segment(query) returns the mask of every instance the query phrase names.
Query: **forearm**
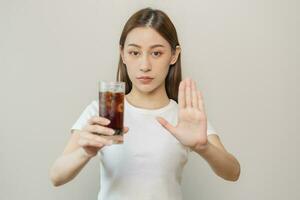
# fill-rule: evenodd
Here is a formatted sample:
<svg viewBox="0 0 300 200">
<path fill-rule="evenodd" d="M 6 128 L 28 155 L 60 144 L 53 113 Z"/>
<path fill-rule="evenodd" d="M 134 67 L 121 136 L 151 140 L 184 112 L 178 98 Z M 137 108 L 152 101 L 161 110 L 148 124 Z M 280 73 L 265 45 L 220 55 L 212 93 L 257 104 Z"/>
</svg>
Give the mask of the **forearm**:
<svg viewBox="0 0 300 200">
<path fill-rule="evenodd" d="M 193 149 L 193 152 L 194 151 L 204 158 L 209 164 L 215 173 L 219 176 L 225 179 L 225 180 L 234 181 L 238 180 L 240 173 L 240 167 L 239 163 L 234 156 L 222 149 L 215 146 L 209 142 L 206 148 L 202 149 Z"/>
<path fill-rule="evenodd" d="M 81 147 L 73 152 L 65 155 L 60 156 L 54 163 L 50 170 L 50 177 L 52 182 L 54 186 L 59 186 L 64 184 L 68 182 L 74 178 L 81 170 L 90 159 Z"/>
</svg>

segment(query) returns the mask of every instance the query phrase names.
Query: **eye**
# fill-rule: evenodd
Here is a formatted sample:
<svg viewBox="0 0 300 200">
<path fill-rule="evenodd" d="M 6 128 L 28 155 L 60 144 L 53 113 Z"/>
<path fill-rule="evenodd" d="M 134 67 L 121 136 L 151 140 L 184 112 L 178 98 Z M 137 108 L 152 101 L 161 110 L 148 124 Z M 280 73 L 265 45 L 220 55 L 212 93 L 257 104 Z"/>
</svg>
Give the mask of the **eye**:
<svg viewBox="0 0 300 200">
<path fill-rule="evenodd" d="M 152 55 L 155 57 L 159 57 L 162 53 L 158 51 L 154 51 L 156 52 L 152 52 Z"/>
<path fill-rule="evenodd" d="M 137 51 L 130 51 L 129 54 L 134 56 L 138 56 L 139 54 L 139 52 Z"/>
</svg>

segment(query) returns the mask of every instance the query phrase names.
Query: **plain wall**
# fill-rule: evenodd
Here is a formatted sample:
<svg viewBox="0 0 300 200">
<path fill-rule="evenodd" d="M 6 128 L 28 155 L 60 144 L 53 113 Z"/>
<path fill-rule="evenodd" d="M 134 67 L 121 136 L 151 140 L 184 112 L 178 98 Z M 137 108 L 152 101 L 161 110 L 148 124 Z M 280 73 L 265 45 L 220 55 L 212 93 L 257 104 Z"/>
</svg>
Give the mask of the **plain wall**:
<svg viewBox="0 0 300 200">
<path fill-rule="evenodd" d="M 103 79 L 114 80 L 118 61 L 118 43 L 122 28 L 129 16 L 139 9 L 150 6 L 163 10 L 170 16 L 177 29 L 182 48 L 183 77 L 191 77 L 197 81 L 199 89 L 203 92 L 208 118 L 219 134 L 225 146 L 240 162 L 242 171 L 238 182 L 228 182 L 215 175 L 205 160 L 195 153 L 191 154 L 183 175 L 182 186 L 185 200 L 249 200 L 265 200 L 300 199 L 298 178 L 300 166 L 299 155 L 299 94 L 299 58 L 300 52 L 299 1 L 260 0 L 196 1 L 107 1 L 91 0 L 87 1 L 61 0 L 0 0 L 0 121 L 0 200 L 24 200 L 41 199 L 45 200 L 86 199 L 96 199 L 99 187 L 99 158 L 93 159 L 72 182 L 57 188 L 53 187 L 49 179 L 48 172 L 55 159 L 61 154 L 70 136 L 70 129 L 85 107 L 93 100 L 97 98 L 97 81 Z"/>
</svg>

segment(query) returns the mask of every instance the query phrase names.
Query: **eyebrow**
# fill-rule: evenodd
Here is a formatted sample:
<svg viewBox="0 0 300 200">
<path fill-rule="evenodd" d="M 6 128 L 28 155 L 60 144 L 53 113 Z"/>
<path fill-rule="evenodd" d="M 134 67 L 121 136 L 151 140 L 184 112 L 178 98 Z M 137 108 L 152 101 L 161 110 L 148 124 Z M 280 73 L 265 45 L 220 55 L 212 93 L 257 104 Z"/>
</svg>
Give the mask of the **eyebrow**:
<svg viewBox="0 0 300 200">
<path fill-rule="evenodd" d="M 160 44 L 156 44 L 149 47 L 152 48 L 150 49 L 157 47 L 165 47 L 165 46 Z M 141 46 L 136 44 L 130 43 L 132 44 L 128 44 L 128 46 L 133 46 L 139 48 L 141 48 Z"/>
</svg>

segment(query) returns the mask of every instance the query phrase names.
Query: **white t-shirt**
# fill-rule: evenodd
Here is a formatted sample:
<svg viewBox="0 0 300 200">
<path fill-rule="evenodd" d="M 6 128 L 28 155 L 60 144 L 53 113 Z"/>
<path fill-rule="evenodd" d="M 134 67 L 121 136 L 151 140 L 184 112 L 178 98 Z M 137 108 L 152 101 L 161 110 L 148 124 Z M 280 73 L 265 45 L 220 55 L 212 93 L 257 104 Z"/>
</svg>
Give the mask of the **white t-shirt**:
<svg viewBox="0 0 300 200">
<path fill-rule="evenodd" d="M 178 105 L 175 101 L 171 99 L 168 105 L 159 109 L 144 109 L 135 107 L 128 102 L 125 97 L 124 114 L 124 126 L 130 127 L 128 133 L 124 135 L 124 140 L 123 144 L 115 144 L 103 147 L 98 154 L 100 158 L 100 190 L 98 196 L 98 200 L 182 200 L 181 183 L 183 169 L 188 159 L 189 148 L 183 145 L 170 133 L 161 126 L 154 117 L 159 116 L 164 118 L 174 126 L 177 124 L 178 112 Z M 89 104 L 71 129 L 77 129 L 81 130 L 86 124 L 88 119 L 98 114 L 98 99 Z M 216 133 L 208 121 L 208 134 Z"/>
</svg>

